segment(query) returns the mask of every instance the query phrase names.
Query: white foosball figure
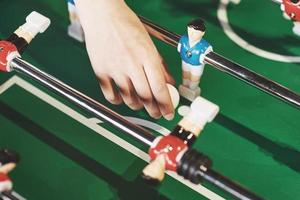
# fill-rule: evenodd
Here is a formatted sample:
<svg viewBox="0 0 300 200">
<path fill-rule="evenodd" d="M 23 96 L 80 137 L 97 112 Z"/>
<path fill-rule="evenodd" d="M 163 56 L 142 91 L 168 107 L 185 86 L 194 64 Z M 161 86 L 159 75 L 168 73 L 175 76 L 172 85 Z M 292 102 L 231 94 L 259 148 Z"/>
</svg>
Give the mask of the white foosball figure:
<svg viewBox="0 0 300 200">
<path fill-rule="evenodd" d="M 184 118 L 177 124 L 183 127 L 187 130 L 191 132 L 196 136 L 194 137 L 198 137 L 198 136 L 206 124 L 212 121 L 218 113 L 219 111 L 219 106 L 201 97 L 197 97 L 192 103 L 190 107 L 190 109 L 186 116 L 182 117 Z"/>
<path fill-rule="evenodd" d="M 26 18 L 26 23 L 25 23 L 17 29 L 14 33 L 20 37 L 22 37 L 28 42 L 26 43 L 30 43 L 33 38 L 39 33 L 43 33 L 49 27 L 51 22 L 49 18 L 46 17 L 35 11 L 32 11 Z"/>
<path fill-rule="evenodd" d="M 68 0 L 68 8 L 70 21 L 71 23 L 68 28 L 68 35 L 77 40 L 81 42 L 84 42 L 84 32 L 81 25 L 78 14 L 77 10 L 75 6 L 75 4 L 73 0 Z"/>
</svg>

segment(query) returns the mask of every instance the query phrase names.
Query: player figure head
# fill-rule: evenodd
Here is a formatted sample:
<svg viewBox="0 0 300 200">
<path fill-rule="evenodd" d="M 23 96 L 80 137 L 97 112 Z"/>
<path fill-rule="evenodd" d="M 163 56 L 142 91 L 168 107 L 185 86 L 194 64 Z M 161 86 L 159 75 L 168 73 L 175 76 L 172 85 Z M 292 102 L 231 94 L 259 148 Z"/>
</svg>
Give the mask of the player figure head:
<svg viewBox="0 0 300 200">
<path fill-rule="evenodd" d="M 191 42 L 195 42 L 200 41 L 205 33 L 206 28 L 204 20 L 203 20 L 199 18 L 192 20 L 189 24 L 188 22 L 187 30 L 189 39 Z"/>
<path fill-rule="evenodd" d="M 7 174 L 15 168 L 20 159 L 19 155 L 15 152 L 7 149 L 1 149 L 0 152 L 0 172 Z"/>
<path fill-rule="evenodd" d="M 300 2 L 300 0 L 289 0 L 293 3 L 296 4 Z"/>
</svg>

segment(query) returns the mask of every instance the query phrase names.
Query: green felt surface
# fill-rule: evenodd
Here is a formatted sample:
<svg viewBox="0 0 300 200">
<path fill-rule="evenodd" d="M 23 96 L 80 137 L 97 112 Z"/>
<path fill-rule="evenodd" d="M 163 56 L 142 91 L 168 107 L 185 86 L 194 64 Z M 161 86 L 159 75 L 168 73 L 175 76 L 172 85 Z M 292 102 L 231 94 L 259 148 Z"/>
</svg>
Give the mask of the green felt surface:
<svg viewBox="0 0 300 200">
<path fill-rule="evenodd" d="M 158 188 L 146 185 L 138 176 L 147 163 L 128 152 L 29 92 L 18 86 L 13 86 L 0 95 L 0 147 L 9 147 L 21 153 L 22 160 L 17 169 L 12 173 L 16 191 L 28 199 L 186 199 L 206 199 L 201 195 L 168 176 Z M 300 114 L 299 110 L 207 65 L 201 82 L 202 96 L 220 106 L 220 112 L 214 121 L 206 126 L 194 147 L 213 158 L 214 169 L 238 182 L 267 199 L 300 199 L 300 167 Z M 178 113 L 173 121 L 169 122 L 163 119 L 157 120 L 150 119 L 144 111 L 136 112 L 129 109 L 125 106 L 112 106 L 104 99 L 92 71 L 84 45 L 75 41 L 67 36 L 68 17 L 66 3 L 60 0 L 1 0 L 0 7 L 2 11 L 0 21 L 0 37 L 4 38 L 23 22 L 26 15 L 34 9 L 51 18 L 52 24 L 48 31 L 37 38 L 28 49 L 23 58 L 35 65 L 125 116 L 131 116 L 151 121 L 171 130 L 180 119 Z M 185 24 L 192 18 L 200 16 L 207 21 L 207 33 L 205 37 L 213 46 L 215 51 L 300 93 L 300 65 L 295 63 L 285 63 L 273 61 L 257 56 L 239 47 L 225 35 L 216 16 L 219 2 L 208 0 L 191 0 L 187 1 L 171 0 L 134 1 L 128 0 L 129 6 L 138 13 L 175 32 L 182 34 L 185 30 Z M 234 31 L 251 44 L 268 51 L 293 56 L 300 54 L 300 38 L 293 35 L 291 31 L 292 23 L 282 18 L 280 8 L 270 1 L 251 0 L 242 2 L 238 5 L 229 5 L 228 10 L 228 17 Z M 157 47 L 169 66 L 179 85 L 181 74 L 179 57 L 175 49 L 155 40 Z M 25 77 L 19 76 L 84 116 L 88 118 L 92 117 Z M 146 152 L 146 148 L 106 124 L 100 125 Z M 231 199 L 228 195 L 206 183 L 207 188 L 226 198 Z M 14 74 L 0 74 L 1 85 Z M 181 104 L 188 103 L 182 99 Z"/>
</svg>

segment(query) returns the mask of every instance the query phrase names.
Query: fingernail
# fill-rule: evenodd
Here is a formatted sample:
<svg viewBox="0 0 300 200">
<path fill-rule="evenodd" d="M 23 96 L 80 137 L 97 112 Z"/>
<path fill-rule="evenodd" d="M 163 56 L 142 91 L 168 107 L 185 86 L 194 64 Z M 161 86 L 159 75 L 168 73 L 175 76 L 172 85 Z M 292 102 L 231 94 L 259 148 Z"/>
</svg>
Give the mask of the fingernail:
<svg viewBox="0 0 300 200">
<path fill-rule="evenodd" d="M 172 113 L 165 115 L 164 118 L 169 121 L 173 119 L 174 118 L 174 114 Z"/>
<path fill-rule="evenodd" d="M 155 114 L 151 116 L 153 117 L 152 118 L 156 119 L 160 119 L 162 115 L 160 114 Z"/>
<path fill-rule="evenodd" d="M 161 116 L 154 116 L 153 118 L 158 120 L 159 118 L 160 120 Z"/>
</svg>

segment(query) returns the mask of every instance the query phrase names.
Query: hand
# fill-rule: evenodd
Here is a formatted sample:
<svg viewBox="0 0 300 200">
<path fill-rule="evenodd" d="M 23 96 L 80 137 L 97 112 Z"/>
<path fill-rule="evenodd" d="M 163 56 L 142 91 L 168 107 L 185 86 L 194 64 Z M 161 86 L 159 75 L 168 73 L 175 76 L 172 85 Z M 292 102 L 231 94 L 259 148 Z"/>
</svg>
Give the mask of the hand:
<svg viewBox="0 0 300 200">
<path fill-rule="evenodd" d="M 122 0 L 76 0 L 76 6 L 79 12 L 79 17 L 85 33 L 86 44 L 88 53 L 95 73 L 99 81 L 103 94 L 108 101 L 114 104 L 120 104 L 122 101 L 132 109 L 137 110 L 144 107 L 153 118 L 158 118 L 162 116 L 169 120 L 173 118 L 174 114 L 174 110 L 166 83 L 174 84 L 174 80 L 165 68 L 163 61 L 146 30 L 138 18 Z"/>
</svg>

